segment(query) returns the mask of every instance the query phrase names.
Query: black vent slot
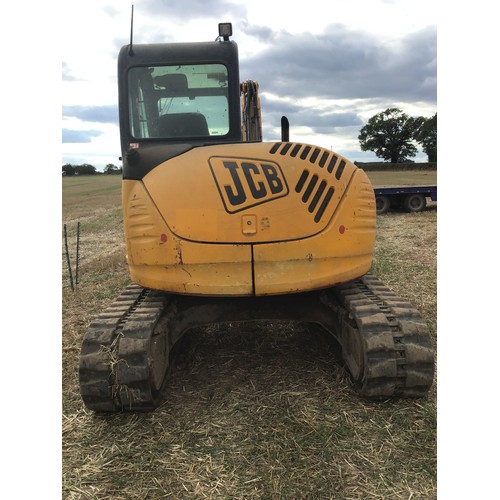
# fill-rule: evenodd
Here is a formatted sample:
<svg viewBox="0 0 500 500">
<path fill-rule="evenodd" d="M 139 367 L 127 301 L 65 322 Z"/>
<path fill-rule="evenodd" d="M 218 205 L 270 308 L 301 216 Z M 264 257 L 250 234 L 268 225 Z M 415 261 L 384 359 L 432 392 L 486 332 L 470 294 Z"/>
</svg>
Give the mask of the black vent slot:
<svg viewBox="0 0 500 500">
<path fill-rule="evenodd" d="M 340 178 L 346 165 L 346 161 L 342 160 L 339 165 L 336 171 L 335 176 L 337 180 L 340 180 Z"/>
<path fill-rule="evenodd" d="M 300 156 L 301 159 L 306 159 L 311 149 L 311 147 L 310 146 L 306 146 Z"/>
<path fill-rule="evenodd" d="M 299 143 L 283 142 L 278 142 L 273 144 L 270 150 L 270 154 L 275 154 L 279 152 L 280 155 L 284 156 L 288 155 L 293 158 L 297 157 L 302 148 L 300 155 L 300 160 L 306 160 L 311 152 L 312 149 L 312 153 L 309 158 L 309 161 L 312 165 L 317 163 L 320 168 L 324 168 L 326 166 L 327 173 L 333 173 L 337 164 L 338 157 L 330 152 L 322 148 L 305 145 Z M 335 175 L 336 179 L 339 180 L 347 163 L 343 159 L 338 166 Z"/>
<path fill-rule="evenodd" d="M 319 162 L 319 166 L 322 168 L 323 168 L 330 153 L 328 151 L 324 151 L 322 156 Z"/>
<path fill-rule="evenodd" d="M 313 163 L 315 163 L 317 158 L 318 157 L 321 150 L 317 148 L 313 151 L 313 152 L 310 158 L 310 162 Z"/>
<path fill-rule="evenodd" d="M 337 158 L 334 154 L 328 165 L 327 170 L 330 173 L 332 173 L 338 158 Z"/>
<path fill-rule="evenodd" d="M 327 184 L 326 181 L 322 180 L 310 204 L 308 208 L 309 213 L 313 213 L 316 208 L 317 205 L 322 196 Z"/>
<path fill-rule="evenodd" d="M 302 146 L 301 144 L 296 144 L 293 149 L 291 153 L 290 154 L 291 157 L 296 157 L 299 151 Z"/>
<path fill-rule="evenodd" d="M 302 197 L 302 201 L 306 203 L 309 199 L 314 188 L 318 180 L 318 177 L 315 173 L 311 178 L 307 187 Z"/>
<path fill-rule="evenodd" d="M 307 207 L 308 212 L 314 215 L 314 222 L 319 223 L 330 203 L 335 191 L 333 186 L 328 186 L 328 180 L 320 179 L 320 175 L 312 174 L 308 169 L 304 169 L 295 187 L 295 192 L 301 196 L 301 200 Z M 340 180 L 346 165 L 345 159 L 338 162 L 339 158 L 331 152 L 322 148 L 298 143 L 284 142 L 274 143 L 270 150 L 271 155 L 278 153 L 283 156 L 287 155 L 293 158 L 300 157 L 301 161 L 308 159 L 311 164 L 315 164 L 323 170 L 326 166 L 326 171 L 330 174 L 334 174 L 336 181 Z"/>
<path fill-rule="evenodd" d="M 334 193 L 334 188 L 330 187 L 327 192 L 314 218 L 314 222 L 318 223 L 323 215 L 323 214 L 328 206 Z"/>
<path fill-rule="evenodd" d="M 321 219 L 331 200 L 334 193 L 334 187 L 330 186 L 327 190 L 327 181 L 321 180 L 318 185 L 319 176 L 316 173 L 310 176 L 310 172 L 304 169 L 296 185 L 295 190 L 298 194 L 302 193 L 301 201 L 307 205 L 307 209 L 312 215 L 315 211 L 314 220 L 317 224 Z"/>
<path fill-rule="evenodd" d="M 295 191 L 298 193 L 300 193 L 303 188 L 306 181 L 309 175 L 309 171 L 305 170 L 304 170 L 296 186 Z"/>
</svg>

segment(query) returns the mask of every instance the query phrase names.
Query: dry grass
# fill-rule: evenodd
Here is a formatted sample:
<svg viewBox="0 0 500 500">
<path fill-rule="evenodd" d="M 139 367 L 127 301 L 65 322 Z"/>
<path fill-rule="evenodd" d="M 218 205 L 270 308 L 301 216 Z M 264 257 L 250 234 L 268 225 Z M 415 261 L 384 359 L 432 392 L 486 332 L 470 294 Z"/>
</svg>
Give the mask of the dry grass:
<svg viewBox="0 0 500 500">
<path fill-rule="evenodd" d="M 420 185 L 422 186 L 437 185 L 437 170 L 412 170 L 394 171 L 390 170 L 386 171 L 382 170 L 375 170 L 366 172 L 372 184 L 377 187 L 390 186 L 413 186 Z"/>
<path fill-rule="evenodd" d="M 129 279 L 124 259 L 119 204 L 104 210 L 93 204 L 81 226 L 81 278 L 76 292 L 70 291 L 63 265 L 63 499 L 253 498 L 258 499 L 436 499 L 436 396 L 434 387 L 428 398 L 417 401 L 396 400 L 375 404 L 358 399 L 325 338 L 296 325 L 280 323 L 197 330 L 187 335 L 171 375 L 164 404 L 153 413 L 97 416 L 85 409 L 79 396 L 77 372 L 80 343 L 90 320 L 114 298 Z M 421 214 L 392 213 L 380 217 L 374 268 L 377 274 L 421 310 L 436 338 L 436 209 L 432 208 Z M 64 222 L 75 225 L 74 208 L 69 219 L 63 206 Z"/>
</svg>

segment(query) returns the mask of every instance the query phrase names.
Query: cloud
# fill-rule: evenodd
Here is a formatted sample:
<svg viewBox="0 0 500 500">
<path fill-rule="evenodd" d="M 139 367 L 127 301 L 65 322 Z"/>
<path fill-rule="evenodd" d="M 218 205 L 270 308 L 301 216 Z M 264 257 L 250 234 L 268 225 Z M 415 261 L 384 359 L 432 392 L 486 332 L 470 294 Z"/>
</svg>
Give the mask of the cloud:
<svg viewBox="0 0 500 500">
<path fill-rule="evenodd" d="M 62 129 L 62 143 L 90 143 L 93 137 L 97 137 L 103 134 L 101 131 L 93 130 L 78 130 Z"/>
<path fill-rule="evenodd" d="M 263 119 L 266 125 L 273 126 L 280 126 L 281 116 L 287 116 L 291 126 L 309 127 L 314 132 L 320 134 L 329 134 L 335 131 L 336 128 L 340 128 L 356 126 L 360 128 L 363 124 L 363 120 L 354 112 L 349 112 L 339 109 L 324 109 L 320 106 L 302 105 L 283 100 L 271 98 L 265 94 L 261 94 L 261 104 Z"/>
<path fill-rule="evenodd" d="M 76 81 L 77 79 L 73 74 L 71 69 L 67 63 L 63 61 L 62 64 L 62 80 L 65 81 Z"/>
<path fill-rule="evenodd" d="M 115 8 L 114 6 L 110 5 L 104 5 L 101 10 L 111 17 L 114 17 L 120 15 L 121 11 Z"/>
<path fill-rule="evenodd" d="M 323 133 L 332 131 L 336 128 L 341 127 L 362 126 L 363 122 L 355 113 L 339 112 L 330 112 L 322 115 L 317 113 L 305 114 L 302 110 L 298 115 L 301 125 L 308 126 L 316 132 Z"/>
<path fill-rule="evenodd" d="M 91 122 L 105 123 L 118 124 L 118 110 L 117 105 L 89 106 L 76 106 L 63 106 L 63 117 L 68 118 L 76 118 L 82 121 Z"/>
<path fill-rule="evenodd" d="M 144 0 L 141 4 L 141 11 L 145 16 L 149 15 L 155 18 L 163 17 L 169 20 L 174 19 L 178 21 L 188 22 L 197 19 L 205 19 L 208 17 L 224 19 L 245 17 L 246 11 L 244 6 L 238 5 L 225 0 L 184 0 L 181 2 L 173 2 L 170 0 Z"/>
<path fill-rule="evenodd" d="M 249 24 L 247 21 L 243 21 L 240 26 L 241 31 L 249 36 L 257 39 L 258 41 L 266 43 L 272 43 L 275 38 L 275 34 L 271 28 L 263 26 L 257 26 Z"/>
<path fill-rule="evenodd" d="M 436 31 L 434 27 L 424 29 L 393 42 L 351 30 L 340 24 L 331 24 L 321 35 L 293 34 L 282 31 L 275 33 L 272 45 L 241 61 L 241 73 L 248 79 L 259 80 L 261 92 L 270 91 L 276 94 L 297 99 L 314 96 L 320 99 L 388 99 L 395 101 L 418 101 L 436 103 Z"/>
</svg>

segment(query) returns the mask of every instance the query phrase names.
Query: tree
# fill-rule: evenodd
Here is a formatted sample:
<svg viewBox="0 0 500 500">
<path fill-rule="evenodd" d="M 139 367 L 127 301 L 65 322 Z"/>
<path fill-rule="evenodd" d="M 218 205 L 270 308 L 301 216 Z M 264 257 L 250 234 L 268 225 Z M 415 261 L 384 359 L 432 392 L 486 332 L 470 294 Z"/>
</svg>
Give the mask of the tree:
<svg viewBox="0 0 500 500">
<path fill-rule="evenodd" d="M 85 163 L 84 164 L 76 166 L 76 170 L 79 175 L 92 175 L 96 174 L 96 168 L 92 165 Z"/>
<path fill-rule="evenodd" d="M 117 174 L 121 173 L 121 169 L 114 165 L 114 164 L 108 163 L 104 169 L 104 173 L 107 174 Z"/>
<path fill-rule="evenodd" d="M 428 162 L 437 162 L 437 112 L 433 117 L 429 118 L 424 118 L 421 126 L 416 136 L 416 141 L 421 145 L 424 152 L 428 157 Z"/>
<path fill-rule="evenodd" d="M 376 156 L 392 163 L 397 163 L 406 161 L 410 158 L 415 156 L 417 152 L 417 148 L 413 142 L 416 134 L 419 130 L 422 124 L 423 118 L 414 118 L 410 117 L 397 108 L 389 108 L 384 111 L 370 118 L 367 124 L 361 129 L 358 137 L 362 151 L 373 151 Z"/>
<path fill-rule="evenodd" d="M 62 169 L 63 175 L 71 176 L 74 175 L 75 171 L 75 167 L 72 165 L 70 164 L 66 164 L 62 166 Z"/>
</svg>

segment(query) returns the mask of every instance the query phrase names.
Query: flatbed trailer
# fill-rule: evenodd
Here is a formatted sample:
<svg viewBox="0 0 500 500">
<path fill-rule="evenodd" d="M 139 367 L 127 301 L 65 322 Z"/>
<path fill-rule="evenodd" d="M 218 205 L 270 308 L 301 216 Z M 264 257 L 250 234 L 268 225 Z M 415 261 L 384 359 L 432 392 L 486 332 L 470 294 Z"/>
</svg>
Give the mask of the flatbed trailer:
<svg viewBox="0 0 500 500">
<path fill-rule="evenodd" d="M 427 206 L 427 197 L 433 201 L 437 201 L 437 185 L 429 185 L 427 186 L 403 186 L 397 187 L 393 186 L 387 187 L 374 187 L 374 191 L 376 200 L 376 207 L 377 215 L 384 214 L 392 208 L 400 208 L 408 212 L 420 212 Z"/>
<path fill-rule="evenodd" d="M 364 167 L 373 187 L 376 200 L 377 215 L 383 214 L 391 209 L 400 210 L 404 210 L 410 212 L 419 212 L 425 209 L 428 199 L 437 202 L 437 168 L 423 168 L 416 164 L 409 168 L 372 168 Z"/>
</svg>

